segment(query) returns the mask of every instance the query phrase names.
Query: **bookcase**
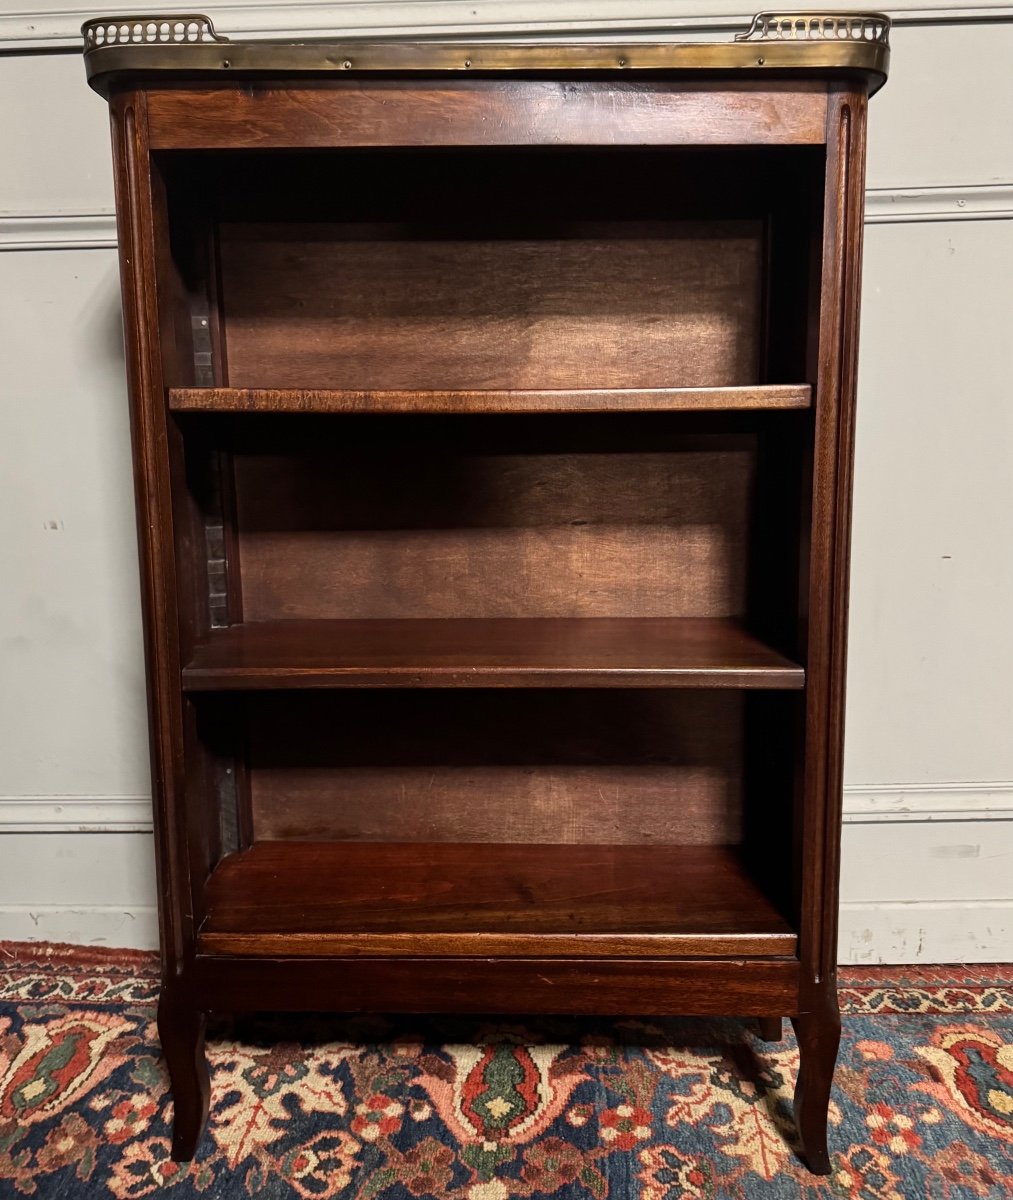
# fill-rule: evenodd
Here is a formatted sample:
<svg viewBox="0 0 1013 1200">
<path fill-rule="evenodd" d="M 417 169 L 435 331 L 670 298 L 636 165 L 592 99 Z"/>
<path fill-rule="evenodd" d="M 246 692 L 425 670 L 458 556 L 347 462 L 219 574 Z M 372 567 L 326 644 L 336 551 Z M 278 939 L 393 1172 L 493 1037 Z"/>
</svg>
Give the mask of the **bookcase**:
<svg viewBox="0 0 1013 1200">
<path fill-rule="evenodd" d="M 227 41 L 201 16 L 109 18 L 84 25 L 87 74 L 111 106 L 148 669 L 163 979 L 158 1025 L 175 1095 L 174 1157 L 192 1158 L 207 1114 L 209 1088 L 203 1043 L 206 1013 L 270 1010 L 743 1015 L 774 1040 L 790 1016 L 802 1051 L 795 1110 L 809 1167 L 827 1172 L 826 1114 L 839 1034 L 835 962 L 848 551 L 867 97 L 886 80 L 888 21 L 879 15 L 764 14 L 729 44 L 569 45 Z"/>
</svg>

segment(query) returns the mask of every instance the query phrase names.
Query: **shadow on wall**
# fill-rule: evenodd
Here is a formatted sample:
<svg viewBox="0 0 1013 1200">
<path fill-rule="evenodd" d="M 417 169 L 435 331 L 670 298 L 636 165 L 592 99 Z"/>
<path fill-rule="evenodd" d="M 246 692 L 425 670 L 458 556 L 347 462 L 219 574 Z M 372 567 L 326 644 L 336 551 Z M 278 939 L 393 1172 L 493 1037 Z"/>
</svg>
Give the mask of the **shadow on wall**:
<svg viewBox="0 0 1013 1200">
<path fill-rule="evenodd" d="M 114 273 L 104 275 L 95 294 L 94 302 L 86 311 L 84 323 L 88 344 L 92 345 L 103 369 L 118 372 L 120 378 L 125 380 L 126 376 L 122 307 L 118 276 Z M 110 401 L 119 401 L 110 388 L 107 394 Z"/>
</svg>

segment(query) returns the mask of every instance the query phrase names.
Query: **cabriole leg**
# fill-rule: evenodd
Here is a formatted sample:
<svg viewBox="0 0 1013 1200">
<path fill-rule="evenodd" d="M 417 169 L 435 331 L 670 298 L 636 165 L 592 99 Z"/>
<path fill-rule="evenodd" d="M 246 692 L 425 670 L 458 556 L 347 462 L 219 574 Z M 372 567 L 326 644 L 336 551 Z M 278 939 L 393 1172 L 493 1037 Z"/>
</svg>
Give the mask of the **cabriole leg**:
<svg viewBox="0 0 1013 1200">
<path fill-rule="evenodd" d="M 837 998 L 835 990 L 822 999 L 814 1010 L 792 1018 L 800 1052 L 800 1069 L 795 1091 L 794 1110 L 806 1163 L 814 1174 L 825 1175 L 831 1173 L 827 1142 L 827 1124 L 830 1093 L 840 1039 L 841 1025 Z"/>
<path fill-rule="evenodd" d="M 177 994 L 174 987 L 163 985 L 158 1008 L 157 1022 L 160 1039 L 170 1078 L 174 1107 L 172 1158 L 178 1162 L 190 1161 L 194 1156 L 208 1116 L 210 1086 L 208 1066 L 205 1054 L 205 1013 Z"/>
</svg>

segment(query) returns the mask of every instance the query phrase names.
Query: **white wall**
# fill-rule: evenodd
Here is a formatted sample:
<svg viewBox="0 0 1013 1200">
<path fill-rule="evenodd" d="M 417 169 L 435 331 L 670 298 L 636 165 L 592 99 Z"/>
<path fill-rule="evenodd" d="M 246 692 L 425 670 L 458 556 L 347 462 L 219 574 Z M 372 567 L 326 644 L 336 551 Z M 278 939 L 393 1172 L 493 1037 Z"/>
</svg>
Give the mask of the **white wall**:
<svg viewBox="0 0 1013 1200">
<path fill-rule="evenodd" d="M 1013 5 L 984 4 L 972 9 L 899 9 L 890 83 L 872 103 L 854 548 L 843 874 L 842 958 L 853 963 L 1009 959 L 1013 950 L 1013 357 Z M 65 52 L 88 8 L 32 12 L 0 0 L 0 48 L 52 51 L 0 58 L 0 340 L 0 936 L 153 946 L 155 935 L 147 757 L 130 467 L 120 338 L 106 106 L 86 88 L 80 58 Z M 269 5 L 211 6 L 224 33 L 351 29 L 571 29 L 586 36 L 595 22 L 661 26 L 674 6 L 654 0 L 461 0 Z M 684 7 L 679 21 L 693 38 L 741 21 L 746 10 L 726 0 Z"/>
</svg>

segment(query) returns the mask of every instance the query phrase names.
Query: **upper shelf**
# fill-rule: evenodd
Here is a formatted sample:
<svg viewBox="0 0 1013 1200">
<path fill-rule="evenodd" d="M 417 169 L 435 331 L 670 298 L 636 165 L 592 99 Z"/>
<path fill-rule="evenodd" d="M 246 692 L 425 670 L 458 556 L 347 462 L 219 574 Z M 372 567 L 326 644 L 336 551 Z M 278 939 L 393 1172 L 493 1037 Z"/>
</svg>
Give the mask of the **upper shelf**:
<svg viewBox="0 0 1013 1200">
<path fill-rule="evenodd" d="M 178 388 L 169 391 L 169 408 L 175 411 L 209 413 L 526 413 L 699 411 L 727 411 L 769 409 L 805 409 L 811 405 L 811 388 L 806 384 L 704 388 L 537 390 L 327 390 L 229 388 Z"/>
<path fill-rule="evenodd" d="M 689 73 L 766 75 L 855 73 L 873 93 L 885 82 L 889 61 L 889 18 L 880 13 L 832 12 L 758 13 L 748 30 L 729 43 L 638 43 L 577 44 L 558 41 L 537 45 L 499 42 L 367 41 L 322 39 L 233 41 L 216 33 L 208 16 L 183 14 L 96 18 L 82 25 L 88 78 L 97 91 L 107 93 L 113 75 L 131 72 L 226 76 L 230 83 L 238 76 L 367 73 L 495 73 L 648 72 L 678 75 Z"/>
</svg>

